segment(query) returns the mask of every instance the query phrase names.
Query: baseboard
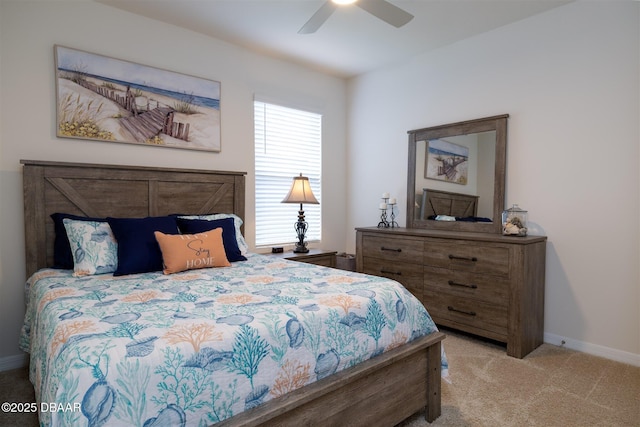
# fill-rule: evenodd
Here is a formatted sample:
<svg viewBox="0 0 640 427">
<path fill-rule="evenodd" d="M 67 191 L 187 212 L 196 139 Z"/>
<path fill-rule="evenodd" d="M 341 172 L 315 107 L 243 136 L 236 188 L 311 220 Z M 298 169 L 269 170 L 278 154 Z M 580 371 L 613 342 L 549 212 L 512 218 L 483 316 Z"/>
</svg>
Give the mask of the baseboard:
<svg viewBox="0 0 640 427">
<path fill-rule="evenodd" d="M 8 356 L 0 358 L 0 372 L 15 369 L 21 368 L 27 366 L 28 362 L 28 354 L 20 354 L 18 355 Z"/>
<path fill-rule="evenodd" d="M 545 343 L 568 348 L 574 350 L 615 361 L 628 364 L 635 366 L 640 367 L 640 355 L 603 346 L 589 343 L 549 333 L 544 333 L 543 339 Z"/>
</svg>

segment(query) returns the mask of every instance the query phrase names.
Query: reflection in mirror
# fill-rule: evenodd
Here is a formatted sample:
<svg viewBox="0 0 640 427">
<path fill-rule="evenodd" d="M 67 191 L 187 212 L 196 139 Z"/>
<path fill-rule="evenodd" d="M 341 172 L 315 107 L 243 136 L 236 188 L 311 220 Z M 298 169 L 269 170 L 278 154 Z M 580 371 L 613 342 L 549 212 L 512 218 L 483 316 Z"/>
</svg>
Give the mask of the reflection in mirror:
<svg viewBox="0 0 640 427">
<path fill-rule="evenodd" d="M 415 186 L 416 208 L 416 218 L 425 220 L 428 213 L 436 215 L 442 211 L 432 204 L 440 200 L 446 205 L 446 198 L 433 198 L 431 193 L 439 192 L 450 193 L 452 208 L 459 207 L 452 214 L 459 217 L 470 217 L 485 218 L 492 222 L 493 211 L 494 176 L 495 163 L 495 131 L 454 136 L 431 141 L 416 141 L 416 181 Z M 441 141 L 453 148 L 462 147 L 466 149 L 467 156 L 447 156 L 446 145 L 442 148 L 433 141 Z M 472 198 L 456 198 L 454 194 L 477 196 Z M 428 200 L 433 202 L 427 205 Z"/>
<path fill-rule="evenodd" d="M 504 115 L 409 131 L 409 169 L 407 193 L 407 227 L 465 231 L 490 232 L 500 233 L 500 215 L 504 205 L 505 162 L 506 156 L 506 120 L 509 115 Z"/>
</svg>

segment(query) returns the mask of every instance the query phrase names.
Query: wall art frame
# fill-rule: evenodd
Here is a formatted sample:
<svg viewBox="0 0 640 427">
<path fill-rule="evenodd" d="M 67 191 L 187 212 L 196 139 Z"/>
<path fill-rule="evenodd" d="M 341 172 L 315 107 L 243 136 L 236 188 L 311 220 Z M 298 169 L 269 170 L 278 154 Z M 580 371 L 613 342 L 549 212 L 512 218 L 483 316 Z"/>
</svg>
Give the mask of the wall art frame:
<svg viewBox="0 0 640 427">
<path fill-rule="evenodd" d="M 425 178 L 466 185 L 468 181 L 468 172 L 469 148 L 461 145 L 455 144 L 444 139 L 427 140 L 427 146 L 425 163 Z"/>
<path fill-rule="evenodd" d="M 56 82 L 57 136 L 63 138 L 73 138 L 217 152 L 221 152 L 220 107 L 221 82 L 139 64 L 54 44 Z"/>
</svg>

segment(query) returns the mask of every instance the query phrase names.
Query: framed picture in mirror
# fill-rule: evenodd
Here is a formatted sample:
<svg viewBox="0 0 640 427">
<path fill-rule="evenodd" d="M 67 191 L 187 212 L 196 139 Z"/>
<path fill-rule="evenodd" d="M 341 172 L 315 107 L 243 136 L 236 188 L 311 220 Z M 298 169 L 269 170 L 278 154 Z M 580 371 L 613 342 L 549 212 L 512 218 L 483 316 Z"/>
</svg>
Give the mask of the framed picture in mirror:
<svg viewBox="0 0 640 427">
<path fill-rule="evenodd" d="M 469 148 L 465 146 L 454 143 L 446 139 L 435 139 L 427 141 L 427 148 L 425 170 L 425 178 L 439 180 L 459 184 L 466 185 L 468 181 Z"/>
</svg>

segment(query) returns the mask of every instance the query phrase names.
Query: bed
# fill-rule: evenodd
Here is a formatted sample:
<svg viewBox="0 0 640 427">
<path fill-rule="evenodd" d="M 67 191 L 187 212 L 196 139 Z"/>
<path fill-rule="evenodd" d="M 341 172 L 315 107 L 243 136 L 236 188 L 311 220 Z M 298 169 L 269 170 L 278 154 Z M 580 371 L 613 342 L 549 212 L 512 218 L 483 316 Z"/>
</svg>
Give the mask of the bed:
<svg viewBox="0 0 640 427">
<path fill-rule="evenodd" d="M 243 252 L 240 259 L 222 268 L 200 268 L 166 274 L 156 271 L 118 275 L 114 272 L 54 269 L 56 226 L 50 216 L 57 213 L 97 218 L 152 218 L 179 215 L 191 225 L 210 219 L 200 216 L 222 211 L 240 236 L 243 230 L 239 218 L 244 218 L 244 173 L 214 171 L 32 161 L 23 161 L 28 306 L 20 344 L 30 355 L 30 375 L 39 405 L 53 403 L 40 413 L 42 425 L 271 425 L 394 425 L 421 410 L 429 422 L 441 415 L 440 390 L 443 365 L 441 342 L 445 335 L 437 331 L 426 311 L 405 289 L 386 279 Z M 65 228 L 75 231 L 76 220 L 65 218 Z M 105 233 L 93 233 L 91 241 L 105 239 Z M 355 342 L 356 335 L 367 339 Z"/>
<path fill-rule="evenodd" d="M 432 216 L 443 215 L 457 217 L 475 217 L 477 214 L 477 208 L 478 196 L 430 189 L 423 189 L 420 210 L 420 219 L 426 219 Z"/>
<path fill-rule="evenodd" d="M 478 203 L 479 196 L 466 194 L 443 191 L 424 188 L 422 194 L 419 215 L 419 219 L 459 221 L 480 222 L 491 222 L 491 218 L 477 217 Z"/>
</svg>

